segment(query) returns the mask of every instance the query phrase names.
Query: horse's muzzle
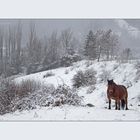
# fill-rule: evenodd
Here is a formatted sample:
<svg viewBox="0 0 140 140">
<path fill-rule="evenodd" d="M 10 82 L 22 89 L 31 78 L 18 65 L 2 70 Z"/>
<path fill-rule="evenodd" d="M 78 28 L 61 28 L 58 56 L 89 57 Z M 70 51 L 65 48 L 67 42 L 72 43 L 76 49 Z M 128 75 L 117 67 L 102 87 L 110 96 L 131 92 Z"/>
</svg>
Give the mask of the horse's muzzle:
<svg viewBox="0 0 140 140">
<path fill-rule="evenodd" d="M 108 91 L 110 95 L 111 94 L 113 93 L 113 90 L 110 90 Z"/>
</svg>

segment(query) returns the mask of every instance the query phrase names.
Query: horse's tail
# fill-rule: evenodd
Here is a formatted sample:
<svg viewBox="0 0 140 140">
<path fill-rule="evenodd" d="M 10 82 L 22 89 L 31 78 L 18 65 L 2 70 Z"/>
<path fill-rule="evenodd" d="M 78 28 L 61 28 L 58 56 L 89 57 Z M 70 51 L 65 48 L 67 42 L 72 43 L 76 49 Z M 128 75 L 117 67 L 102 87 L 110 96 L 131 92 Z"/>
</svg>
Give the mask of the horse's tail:
<svg viewBox="0 0 140 140">
<path fill-rule="evenodd" d="M 121 101 L 121 106 L 123 110 L 125 106 L 125 100 L 123 98 Z"/>
</svg>

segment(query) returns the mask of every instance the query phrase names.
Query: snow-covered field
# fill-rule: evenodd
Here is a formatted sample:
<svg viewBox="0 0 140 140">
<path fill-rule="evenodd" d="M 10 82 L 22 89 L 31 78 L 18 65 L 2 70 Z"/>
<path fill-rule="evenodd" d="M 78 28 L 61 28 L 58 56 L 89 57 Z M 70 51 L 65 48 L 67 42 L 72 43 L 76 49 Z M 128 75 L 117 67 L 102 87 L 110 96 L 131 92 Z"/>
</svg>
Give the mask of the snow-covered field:
<svg viewBox="0 0 140 140">
<path fill-rule="evenodd" d="M 22 80 L 31 79 L 38 81 L 39 81 L 43 84 L 52 84 L 56 86 L 56 87 L 61 84 L 65 83 L 70 86 L 72 86 L 72 79 L 74 75 L 79 70 L 84 70 L 92 68 L 98 73 L 96 74 L 97 82 L 95 88 L 91 93 L 88 93 L 89 87 L 83 87 L 78 89 L 78 95 L 83 96 L 83 100 L 84 104 L 86 104 L 90 103 L 94 105 L 94 107 L 78 107 L 70 106 L 66 105 L 58 107 L 44 107 L 29 111 L 25 111 L 21 112 L 16 111 L 15 113 L 7 114 L 0 116 L 0 121 L 7 120 L 34 120 L 57 121 L 97 121 L 95 120 L 102 121 L 124 121 L 122 120 L 131 121 L 139 121 L 140 119 L 140 103 L 137 97 L 140 95 L 140 80 L 137 81 L 135 80 L 137 76 L 136 74 L 137 70 L 136 70 L 135 66 L 137 62 L 136 61 L 132 61 L 127 63 L 123 63 L 121 64 L 115 61 L 105 62 L 103 62 L 81 61 L 74 64 L 70 67 L 64 68 L 60 68 L 52 70 L 41 72 L 34 74 L 26 75 L 28 76 L 19 77 L 14 80 L 17 82 L 21 82 Z M 128 104 L 129 110 L 114 110 L 114 101 L 112 101 L 112 110 L 107 109 L 108 105 L 106 96 L 107 82 L 104 82 L 101 80 L 104 74 L 102 73 L 106 73 L 106 77 L 104 77 L 104 80 L 107 76 L 107 78 L 112 79 L 118 84 L 122 84 L 128 87 Z M 50 71 L 55 75 L 53 76 L 52 76 L 45 78 L 44 77 L 45 74 Z"/>
</svg>

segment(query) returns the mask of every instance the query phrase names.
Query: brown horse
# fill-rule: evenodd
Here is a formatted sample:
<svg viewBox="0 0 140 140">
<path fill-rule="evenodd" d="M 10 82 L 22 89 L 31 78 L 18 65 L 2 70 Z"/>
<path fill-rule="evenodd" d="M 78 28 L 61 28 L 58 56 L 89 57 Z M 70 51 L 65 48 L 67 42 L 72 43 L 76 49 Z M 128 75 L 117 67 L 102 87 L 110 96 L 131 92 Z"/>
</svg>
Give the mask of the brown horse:
<svg viewBox="0 0 140 140">
<path fill-rule="evenodd" d="M 116 109 L 120 110 L 120 103 L 121 105 L 121 106 L 124 110 L 124 106 L 127 111 L 128 109 L 128 104 L 127 106 L 128 102 L 127 104 L 128 94 L 127 89 L 126 87 L 122 85 L 118 85 L 112 80 L 108 80 L 108 82 L 107 95 L 109 102 L 109 109 L 111 109 L 111 99 L 115 100 L 115 109 L 118 110 Z"/>
</svg>

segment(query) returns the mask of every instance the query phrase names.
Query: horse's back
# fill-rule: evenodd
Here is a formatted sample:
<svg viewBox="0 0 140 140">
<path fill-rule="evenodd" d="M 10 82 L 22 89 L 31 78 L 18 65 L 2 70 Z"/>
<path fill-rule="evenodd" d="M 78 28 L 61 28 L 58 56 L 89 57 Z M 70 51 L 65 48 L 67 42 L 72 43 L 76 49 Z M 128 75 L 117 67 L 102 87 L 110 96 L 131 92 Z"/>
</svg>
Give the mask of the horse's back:
<svg viewBox="0 0 140 140">
<path fill-rule="evenodd" d="M 127 88 L 123 85 L 119 85 L 119 86 L 121 90 L 123 95 L 124 94 L 126 96 L 128 96 Z"/>
<path fill-rule="evenodd" d="M 123 85 L 118 85 L 124 88 L 126 90 L 128 89 Z"/>
</svg>

